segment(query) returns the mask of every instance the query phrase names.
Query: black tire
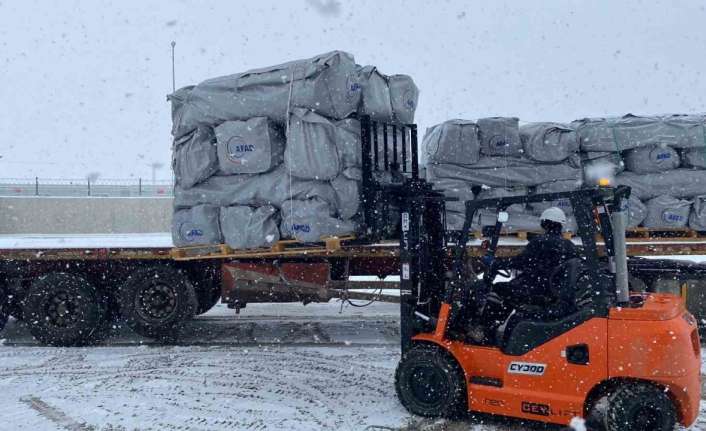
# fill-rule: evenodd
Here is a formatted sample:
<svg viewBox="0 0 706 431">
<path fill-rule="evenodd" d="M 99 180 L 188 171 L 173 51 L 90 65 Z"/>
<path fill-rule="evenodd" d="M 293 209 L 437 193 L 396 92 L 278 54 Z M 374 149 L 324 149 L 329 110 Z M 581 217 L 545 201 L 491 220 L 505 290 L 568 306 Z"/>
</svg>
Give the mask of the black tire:
<svg viewBox="0 0 706 431">
<path fill-rule="evenodd" d="M 395 387 L 399 400 L 410 413 L 426 417 L 456 417 L 467 411 L 467 401 L 466 387 L 464 375 L 459 365 L 450 355 L 438 348 L 430 346 L 416 346 L 405 354 L 398 365 L 395 375 Z"/>
<path fill-rule="evenodd" d="M 658 387 L 645 383 L 629 383 L 620 387 L 609 397 L 607 410 L 605 418 L 606 422 L 606 431 L 672 431 L 676 424 L 676 415 L 674 405 L 668 395 Z"/>
<path fill-rule="evenodd" d="M 187 276 L 179 270 L 171 267 L 164 266 L 143 268 L 134 272 L 120 289 L 118 300 L 122 317 L 130 327 L 138 334 L 146 337 L 167 340 L 173 340 L 177 338 L 180 330 L 185 322 L 194 316 L 197 308 L 197 299 L 194 289 Z"/>
<path fill-rule="evenodd" d="M 99 340 L 103 334 L 102 328 L 105 321 L 105 312 L 95 287 L 82 277 L 66 273 L 49 273 L 35 280 L 31 285 L 24 301 L 23 313 L 24 319 L 34 337 L 44 344 L 58 346 L 76 346 L 90 344 Z"/>
</svg>

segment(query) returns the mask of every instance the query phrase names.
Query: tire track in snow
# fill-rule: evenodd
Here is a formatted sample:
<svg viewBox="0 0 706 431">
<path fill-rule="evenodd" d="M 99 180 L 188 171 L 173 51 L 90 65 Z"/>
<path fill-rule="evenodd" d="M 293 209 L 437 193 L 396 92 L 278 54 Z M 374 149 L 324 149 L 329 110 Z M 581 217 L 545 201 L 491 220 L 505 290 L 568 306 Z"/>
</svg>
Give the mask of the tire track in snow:
<svg viewBox="0 0 706 431">
<path fill-rule="evenodd" d="M 57 408 L 53 407 L 37 397 L 31 397 L 19 400 L 29 405 L 28 406 L 32 409 L 38 412 L 42 416 L 53 423 L 69 431 L 90 431 L 94 429 L 76 421 Z"/>
</svg>

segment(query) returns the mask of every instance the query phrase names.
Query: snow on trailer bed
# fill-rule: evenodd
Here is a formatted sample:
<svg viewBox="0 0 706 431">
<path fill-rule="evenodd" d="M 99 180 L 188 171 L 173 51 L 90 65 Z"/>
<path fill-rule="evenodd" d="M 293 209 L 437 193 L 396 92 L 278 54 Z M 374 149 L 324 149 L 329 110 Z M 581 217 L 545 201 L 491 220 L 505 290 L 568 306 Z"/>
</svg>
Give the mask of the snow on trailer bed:
<svg viewBox="0 0 706 431">
<path fill-rule="evenodd" d="M 168 259 L 170 250 L 174 247 L 169 233 L 140 233 L 138 234 L 26 234 L 0 235 L 0 258 L 15 259 L 43 260 L 56 259 L 111 259 L 134 258 L 143 259 Z"/>
</svg>

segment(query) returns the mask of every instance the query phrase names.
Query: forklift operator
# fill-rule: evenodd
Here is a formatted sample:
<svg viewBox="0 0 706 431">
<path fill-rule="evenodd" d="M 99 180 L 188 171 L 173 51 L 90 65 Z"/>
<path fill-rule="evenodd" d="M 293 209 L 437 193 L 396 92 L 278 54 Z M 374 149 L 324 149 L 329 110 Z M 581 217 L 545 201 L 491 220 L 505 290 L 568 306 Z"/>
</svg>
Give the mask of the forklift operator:
<svg viewBox="0 0 706 431">
<path fill-rule="evenodd" d="M 560 298 L 567 296 L 561 292 L 550 292 L 550 279 L 554 271 L 562 264 L 570 259 L 579 257 L 578 251 L 572 242 L 562 237 L 562 230 L 567 220 L 564 212 L 555 206 L 545 210 L 540 217 L 541 225 L 545 233 L 530 240 L 526 247 L 520 255 L 503 261 L 492 261 L 484 263 L 492 265 L 494 269 L 514 269 L 520 271 L 519 275 L 509 282 L 498 282 L 493 285 L 493 291 L 487 299 L 491 309 L 495 309 L 502 316 L 496 316 L 501 319 L 513 310 L 523 306 L 536 306 L 543 307 L 545 318 L 559 317 L 570 312 L 566 304 L 562 304 Z"/>
</svg>

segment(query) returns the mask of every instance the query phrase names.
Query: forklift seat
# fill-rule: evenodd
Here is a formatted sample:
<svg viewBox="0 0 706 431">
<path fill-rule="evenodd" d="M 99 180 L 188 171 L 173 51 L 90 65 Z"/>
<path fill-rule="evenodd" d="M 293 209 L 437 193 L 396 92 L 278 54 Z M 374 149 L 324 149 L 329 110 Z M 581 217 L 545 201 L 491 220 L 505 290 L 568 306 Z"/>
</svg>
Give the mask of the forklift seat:
<svg viewBox="0 0 706 431">
<path fill-rule="evenodd" d="M 561 292 L 572 292 L 571 298 L 563 298 L 574 305 L 574 312 L 558 319 L 549 321 L 524 319 L 509 324 L 511 320 L 520 317 L 512 314 L 498 332 L 501 350 L 507 355 L 522 355 L 579 325 L 595 315 L 590 298 L 590 294 L 585 294 L 593 288 L 588 283 L 584 283 L 579 280 L 583 260 L 576 258 L 565 262 L 556 269 L 550 278 L 550 283 L 559 285 L 557 290 L 550 284 L 550 290 Z M 505 333 L 508 325 L 510 333 Z"/>
<path fill-rule="evenodd" d="M 561 319 L 553 321 L 521 320 L 511 329 L 511 333 L 505 337 L 501 345 L 502 352 L 508 355 L 520 356 L 525 354 L 537 347 L 568 331 L 593 317 L 594 313 L 591 308 L 583 308 Z"/>
</svg>

